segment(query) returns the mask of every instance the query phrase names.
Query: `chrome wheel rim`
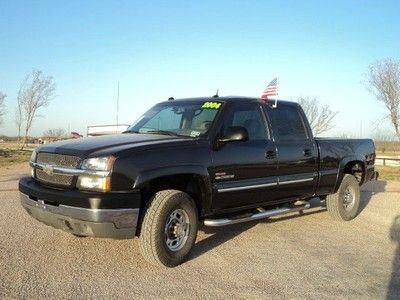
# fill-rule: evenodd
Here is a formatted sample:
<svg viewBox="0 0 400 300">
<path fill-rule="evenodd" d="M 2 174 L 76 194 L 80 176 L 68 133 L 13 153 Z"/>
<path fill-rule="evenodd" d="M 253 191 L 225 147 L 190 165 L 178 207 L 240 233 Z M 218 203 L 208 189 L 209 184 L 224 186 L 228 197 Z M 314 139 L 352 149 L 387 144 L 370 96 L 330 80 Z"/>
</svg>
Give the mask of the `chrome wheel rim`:
<svg viewBox="0 0 400 300">
<path fill-rule="evenodd" d="M 355 202 L 355 190 L 350 187 L 348 187 L 344 190 L 342 198 L 343 200 L 343 206 L 346 211 L 350 211 L 354 206 Z"/>
<path fill-rule="evenodd" d="M 180 209 L 176 209 L 171 213 L 167 219 L 165 227 L 165 242 L 168 249 L 175 252 L 183 248 L 188 238 L 189 234 L 190 227 L 189 218 L 187 214 L 184 210 Z"/>
</svg>

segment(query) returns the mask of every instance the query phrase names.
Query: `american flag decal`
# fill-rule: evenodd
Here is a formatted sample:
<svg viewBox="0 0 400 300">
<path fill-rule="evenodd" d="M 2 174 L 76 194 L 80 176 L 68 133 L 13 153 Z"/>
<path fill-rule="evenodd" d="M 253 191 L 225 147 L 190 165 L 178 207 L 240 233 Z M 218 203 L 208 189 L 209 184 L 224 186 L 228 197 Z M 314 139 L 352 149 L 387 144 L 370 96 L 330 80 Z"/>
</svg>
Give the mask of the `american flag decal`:
<svg viewBox="0 0 400 300">
<path fill-rule="evenodd" d="M 267 100 L 269 96 L 277 96 L 279 91 L 278 84 L 278 79 L 276 76 L 267 86 L 265 90 L 263 92 L 260 99 Z"/>
</svg>

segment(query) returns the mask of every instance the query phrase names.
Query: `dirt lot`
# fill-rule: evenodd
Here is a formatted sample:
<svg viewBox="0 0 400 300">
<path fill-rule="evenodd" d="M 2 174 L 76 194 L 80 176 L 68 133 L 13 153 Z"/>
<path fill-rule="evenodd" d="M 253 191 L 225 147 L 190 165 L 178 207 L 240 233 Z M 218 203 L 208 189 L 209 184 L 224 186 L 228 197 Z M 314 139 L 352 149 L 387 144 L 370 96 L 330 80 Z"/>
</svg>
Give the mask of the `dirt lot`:
<svg viewBox="0 0 400 300">
<path fill-rule="evenodd" d="M 123 299 L 144 298 L 196 298 L 225 299 L 229 298 L 274 299 L 288 298 L 297 299 L 400 299 L 400 182 L 374 182 L 362 187 L 362 212 L 353 222 L 341 223 L 332 221 L 325 210 L 317 207 L 302 216 L 296 214 L 275 218 L 262 222 L 237 225 L 214 230 L 202 228 L 188 263 L 173 269 L 160 269 L 148 265 L 139 254 L 136 240 L 119 241 L 88 238 L 78 238 L 38 223 L 27 215 L 19 205 L 17 186 L 17 178 L 28 171 L 25 166 L 19 165 L 0 172 L 0 296 L 9 298 L 50 299 L 63 298 L 67 299 L 86 298 L 102 299 L 119 298 Z"/>
</svg>

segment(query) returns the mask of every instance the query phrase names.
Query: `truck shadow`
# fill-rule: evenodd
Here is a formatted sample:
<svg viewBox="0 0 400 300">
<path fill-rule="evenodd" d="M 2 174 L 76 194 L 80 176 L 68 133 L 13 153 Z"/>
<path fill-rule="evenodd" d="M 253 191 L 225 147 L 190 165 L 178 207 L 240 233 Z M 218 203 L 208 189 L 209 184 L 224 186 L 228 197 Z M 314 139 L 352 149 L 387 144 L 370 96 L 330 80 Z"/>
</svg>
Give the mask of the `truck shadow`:
<svg viewBox="0 0 400 300">
<path fill-rule="evenodd" d="M 211 234 L 211 235 L 197 242 L 192 250 L 188 260 L 194 259 L 221 245 L 257 225 L 256 221 L 238 224 L 230 225 L 220 228 L 215 228 L 207 227 L 203 225 L 198 229 L 206 234 Z"/>
<path fill-rule="evenodd" d="M 390 300 L 399 299 L 400 295 L 400 215 L 395 217 L 390 230 L 389 237 L 392 242 L 397 244 L 397 246 L 393 260 L 392 266 L 392 270 L 390 282 L 388 288 L 386 300 Z"/>
<path fill-rule="evenodd" d="M 318 198 L 314 198 L 309 201 L 313 210 L 304 212 L 301 214 L 299 213 L 287 215 L 283 215 L 277 218 L 254 221 L 221 227 L 208 227 L 201 225 L 198 230 L 211 235 L 197 242 L 190 255 L 188 260 L 192 260 L 221 245 L 255 226 L 259 223 L 270 223 L 283 221 L 327 211 L 326 210 L 326 203 Z M 374 195 L 385 191 L 386 183 L 385 181 L 374 181 L 368 183 L 362 187 L 360 198 L 361 198 L 359 212 L 360 213 L 366 208 Z M 396 267 L 400 268 L 400 264 Z"/>
<path fill-rule="evenodd" d="M 297 218 L 315 214 L 327 211 L 323 206 L 319 205 L 317 210 L 310 211 L 302 213 L 296 213 L 289 215 L 282 215 L 281 217 L 274 219 L 267 219 L 263 220 L 253 221 L 220 227 L 207 227 L 202 224 L 198 229 L 206 234 L 211 234 L 211 235 L 197 242 L 192 250 L 188 260 L 194 259 L 200 256 L 234 238 L 257 225 L 259 223 L 271 223 L 283 221 Z M 313 205 L 310 207 L 314 207 Z"/>
<path fill-rule="evenodd" d="M 386 181 L 371 181 L 361 187 L 360 194 L 360 204 L 359 213 L 360 213 L 367 207 L 373 196 L 379 193 L 385 192 L 385 188 L 387 183 Z"/>
</svg>

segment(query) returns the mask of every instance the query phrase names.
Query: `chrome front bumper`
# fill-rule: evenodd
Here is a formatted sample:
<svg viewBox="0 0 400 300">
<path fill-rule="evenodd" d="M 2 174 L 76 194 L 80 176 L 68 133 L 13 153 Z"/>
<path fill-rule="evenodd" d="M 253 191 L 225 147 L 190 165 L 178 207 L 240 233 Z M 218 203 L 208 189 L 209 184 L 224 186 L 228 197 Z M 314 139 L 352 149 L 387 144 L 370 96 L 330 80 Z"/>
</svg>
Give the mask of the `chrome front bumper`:
<svg viewBox="0 0 400 300">
<path fill-rule="evenodd" d="M 82 208 L 64 205 L 60 205 L 56 206 L 48 203 L 44 200 L 40 199 L 32 199 L 24 193 L 20 193 L 21 204 L 32 217 L 46 224 L 73 234 L 84 236 L 89 236 L 107 238 L 114 238 L 118 239 L 131 238 L 135 237 L 139 214 L 139 209 L 128 208 L 124 209 L 94 209 Z"/>
</svg>

